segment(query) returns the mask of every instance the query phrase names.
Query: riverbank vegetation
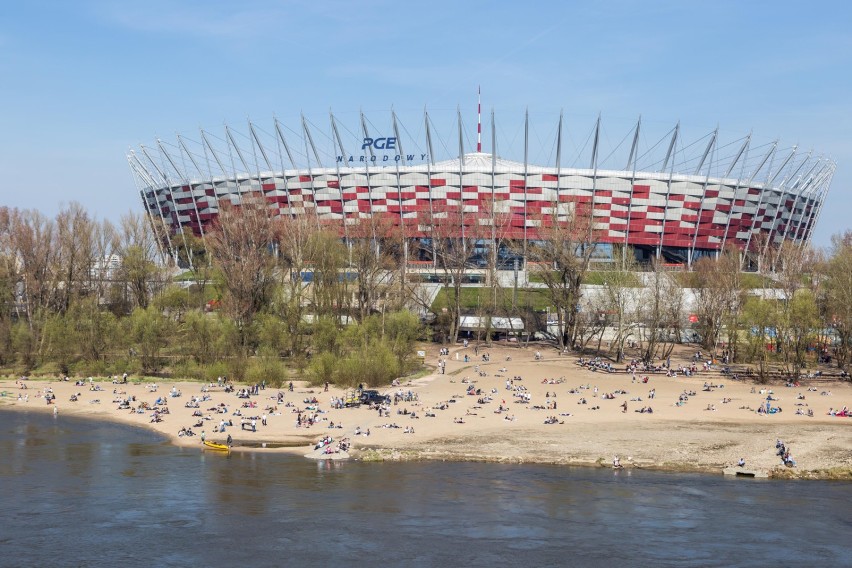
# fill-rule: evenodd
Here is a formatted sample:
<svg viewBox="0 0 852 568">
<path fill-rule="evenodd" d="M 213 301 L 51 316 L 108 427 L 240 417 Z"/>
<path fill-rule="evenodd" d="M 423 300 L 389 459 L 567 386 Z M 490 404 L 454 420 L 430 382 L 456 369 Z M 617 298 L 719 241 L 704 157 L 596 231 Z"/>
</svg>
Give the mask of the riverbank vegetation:
<svg viewBox="0 0 852 568">
<path fill-rule="evenodd" d="M 379 218 L 348 227 L 345 240 L 313 216 L 273 217 L 264 203 L 246 198 L 240 207 L 225 207 L 202 239 L 188 233 L 170 236 L 171 249 L 163 251 L 164 234 L 146 217 L 129 214 L 117 225 L 92 219 L 78 204 L 67 205 L 52 219 L 34 211 L 0 208 L 0 374 L 168 374 L 211 381 L 219 376 L 278 385 L 295 376 L 344 385 L 385 384 L 422 366 L 413 346 L 422 339 L 454 344 L 460 334 L 487 342 L 499 337 L 526 341 L 537 336 L 558 348 L 589 352 L 621 362 L 628 345 L 648 359 L 665 360 L 675 343 L 694 342 L 733 365 L 743 364 L 763 379 L 778 374 L 797 376 L 820 360 L 847 369 L 852 341 L 852 232 L 835 237 L 831 250 L 823 252 L 787 243 L 780 248 L 763 247 L 762 273 L 743 273 L 744 255 L 733 247 L 686 268 L 654 262 L 638 266 L 631 251 L 615 247 L 609 265 L 594 258 L 595 233 L 580 217 L 568 222 L 549 220 L 547 238 L 521 250 L 500 224 L 453 236 L 463 218 L 448 210 L 431 228 L 431 261 L 417 260 L 411 244 L 391 222 Z M 507 277 L 519 257 L 527 279 L 520 288 Z M 523 331 L 499 329 L 493 322 L 508 317 L 523 321 Z M 478 329 L 460 329 L 462 315 L 478 316 Z"/>
</svg>

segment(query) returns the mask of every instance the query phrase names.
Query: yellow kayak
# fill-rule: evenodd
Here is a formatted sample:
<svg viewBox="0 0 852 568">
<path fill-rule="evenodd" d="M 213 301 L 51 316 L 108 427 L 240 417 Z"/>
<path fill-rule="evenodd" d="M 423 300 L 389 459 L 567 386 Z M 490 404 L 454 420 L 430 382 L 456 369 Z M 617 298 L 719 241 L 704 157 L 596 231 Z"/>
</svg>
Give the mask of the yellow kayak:
<svg viewBox="0 0 852 568">
<path fill-rule="evenodd" d="M 230 451 L 230 448 L 226 445 L 213 442 L 205 440 L 204 445 L 211 449 L 221 451 Z"/>
</svg>

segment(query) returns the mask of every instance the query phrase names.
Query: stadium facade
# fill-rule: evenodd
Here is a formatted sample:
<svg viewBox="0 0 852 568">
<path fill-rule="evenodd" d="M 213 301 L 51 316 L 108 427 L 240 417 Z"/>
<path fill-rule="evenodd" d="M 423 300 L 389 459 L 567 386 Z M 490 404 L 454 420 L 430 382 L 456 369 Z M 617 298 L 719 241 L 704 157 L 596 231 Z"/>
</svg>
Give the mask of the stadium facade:
<svg viewBox="0 0 852 568">
<path fill-rule="evenodd" d="M 504 129 L 498 128 L 494 112 L 490 114 L 490 153 L 482 152 L 481 121 L 467 131 L 460 111 L 442 114 L 444 129 L 436 127 L 435 113 L 426 113 L 404 124 L 392 110 L 382 115 L 379 127 L 363 113 L 352 116 L 349 125 L 331 113 L 321 128 L 301 115 L 295 129 L 276 118 L 265 129 L 250 121 L 241 132 L 226 125 L 218 135 L 206 130 L 168 142 L 159 139 L 126 155 L 145 209 L 154 227 L 164 235 L 164 249 L 173 254 L 188 231 L 203 239 L 212 228 L 224 201 L 238 206 L 248 196 L 263 197 L 276 216 L 316 215 L 318 222 L 348 238 L 353 226 L 378 218 L 390 219 L 408 239 L 430 239 L 436 220 L 458 211 L 458 232 L 500 224 L 501 237 L 526 242 L 547 237 L 542 228 L 547 219 L 566 220 L 581 207 L 591 214 L 596 242 L 630 245 L 647 254 L 687 263 L 731 245 L 754 255 L 785 242 L 809 242 L 836 168 L 835 161 L 795 147 L 783 147 L 778 140 L 758 143 L 752 135 L 722 143 L 718 129 L 687 141 L 679 124 L 664 133 L 654 144 L 642 144 L 646 136 L 641 119 L 613 139 L 622 140 L 613 148 L 602 142 L 610 139 L 599 117 L 590 128 L 569 133 L 561 114 L 545 122 L 543 137 L 541 121 L 534 125 L 526 112 Z"/>
</svg>

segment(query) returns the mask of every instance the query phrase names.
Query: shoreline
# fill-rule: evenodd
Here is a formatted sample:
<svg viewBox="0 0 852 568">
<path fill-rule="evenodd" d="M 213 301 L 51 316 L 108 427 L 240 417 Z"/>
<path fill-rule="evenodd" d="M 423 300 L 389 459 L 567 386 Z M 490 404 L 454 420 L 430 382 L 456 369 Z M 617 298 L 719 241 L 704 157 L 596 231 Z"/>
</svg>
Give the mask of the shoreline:
<svg viewBox="0 0 852 568">
<path fill-rule="evenodd" d="M 362 446 L 349 452 L 345 458 L 337 458 L 334 454 L 327 456 L 315 454 L 312 444 L 306 445 L 270 440 L 262 447 L 263 442 L 234 446 L 230 451 L 240 453 L 261 452 L 268 453 L 284 453 L 308 459 L 348 459 L 366 462 L 406 462 L 429 461 L 488 463 L 518 465 L 528 464 L 601 469 L 613 469 L 604 456 L 597 459 L 571 458 L 516 457 L 477 455 L 460 452 L 442 452 L 426 449 L 404 449 L 374 446 Z M 690 473 L 706 475 L 724 475 L 725 466 L 708 465 L 700 466 L 683 463 L 658 463 L 646 460 L 630 460 L 622 463 L 624 471 L 633 469 L 673 473 Z M 784 469 L 780 467 L 765 471 L 770 479 L 831 480 L 852 480 L 852 467 L 841 467 L 825 470 Z M 69 413 L 74 419 L 108 422 L 132 428 L 137 428 L 158 435 L 166 444 L 205 451 L 198 438 L 192 438 L 190 443 L 184 443 L 184 439 L 156 429 L 122 420 L 110 415 L 96 415 L 81 413 Z M 11 405 L 0 405 L 0 411 L 49 413 L 49 408 L 24 408 Z M 225 439 L 207 438 L 222 443 Z"/>
<path fill-rule="evenodd" d="M 54 412 L 43 396 L 49 388 L 60 414 L 142 427 L 158 433 L 175 446 L 200 448 L 200 436 L 178 437 L 178 428 L 193 427 L 197 435 L 204 429 L 207 440 L 221 442 L 230 434 L 235 440 L 234 452 L 282 452 L 317 459 L 354 459 L 366 461 L 471 461 L 501 463 L 530 463 L 579 467 L 611 467 L 615 455 L 626 468 L 718 474 L 744 457 L 747 469 L 786 479 L 852 479 L 852 418 L 827 416 L 827 408 L 840 408 L 852 402 L 852 386 L 848 383 L 819 383 L 818 392 L 794 387 L 752 385 L 701 372 L 694 377 L 650 375 L 647 383 L 633 381 L 630 374 L 592 372 L 577 365 L 574 357 L 536 359 L 528 349 L 497 347 L 488 349 L 491 361 L 463 362 L 462 356 L 475 357 L 474 349 L 459 347 L 440 357 L 436 346 L 426 360 L 445 360 L 446 374 L 430 374 L 397 386 L 377 390 L 402 396 L 383 413 L 367 408 L 332 408 L 331 401 L 346 396 L 346 389 L 297 386 L 293 392 L 269 388 L 241 398 L 216 386 L 186 381 L 116 384 L 107 379 L 77 384 L 56 379 L 0 380 L 0 410 Z M 326 454 L 315 451 L 315 442 L 326 436 L 352 443 L 349 452 Z M 760 415 L 746 409 L 762 404 L 766 393 L 752 392 L 752 386 L 770 391 L 774 405 L 783 406 L 783 414 Z M 779 438 L 790 447 L 797 463 L 796 468 L 784 468 L 773 447 Z M 134 397 L 147 408 L 140 412 L 117 408 L 119 399 Z M 159 423 L 149 421 L 157 397 L 168 410 Z M 234 422 L 223 433 L 215 432 L 223 419 Z M 314 419 L 310 426 L 296 425 L 297 416 Z M 794 413 L 805 405 L 814 412 L 814 417 Z M 203 395 L 197 409 L 185 404 Z M 641 408 L 653 405 L 654 414 L 639 413 Z M 248 416 L 255 418 L 256 431 L 250 431 Z M 72 393 L 78 395 L 78 402 L 68 401 Z M 677 402 L 685 392 L 689 402 Z M 26 392 L 28 402 L 17 399 Z"/>
</svg>

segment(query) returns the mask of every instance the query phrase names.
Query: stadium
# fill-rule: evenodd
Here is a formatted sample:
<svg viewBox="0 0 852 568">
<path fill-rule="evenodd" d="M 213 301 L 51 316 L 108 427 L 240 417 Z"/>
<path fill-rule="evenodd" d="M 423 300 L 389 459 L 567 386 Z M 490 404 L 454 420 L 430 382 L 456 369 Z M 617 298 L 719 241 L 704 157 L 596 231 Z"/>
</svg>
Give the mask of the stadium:
<svg viewBox="0 0 852 568">
<path fill-rule="evenodd" d="M 596 243 L 632 246 L 640 260 L 655 257 L 684 265 L 733 245 L 752 257 L 787 242 L 808 243 L 837 166 L 832 159 L 775 140 L 759 141 L 752 134 L 724 142 L 718 128 L 689 139 L 680 124 L 653 133 L 640 119 L 621 130 L 607 131 L 600 117 L 584 127 L 569 128 L 562 114 L 532 119 L 527 112 L 499 120 L 492 111 L 485 121 L 485 152 L 482 119 L 479 109 L 464 122 L 461 111 L 423 112 L 403 121 L 394 110 L 371 117 L 362 112 L 311 120 L 303 116 L 260 126 L 250 121 L 240 130 L 227 125 L 218 134 L 202 129 L 192 135 L 178 135 L 174 141 L 159 140 L 129 152 L 127 158 L 145 210 L 155 231 L 162 236 L 163 253 L 173 256 L 189 232 L 203 239 L 212 228 L 224 202 L 237 205 L 249 196 L 262 197 L 276 216 L 311 215 L 347 240 L 359 225 L 381 218 L 395 226 L 409 242 L 427 245 L 411 248 L 428 256 L 428 243 L 441 220 L 452 218 L 458 235 L 479 233 L 522 244 L 548 238 L 546 227 L 565 222 L 585 211 Z"/>
</svg>

